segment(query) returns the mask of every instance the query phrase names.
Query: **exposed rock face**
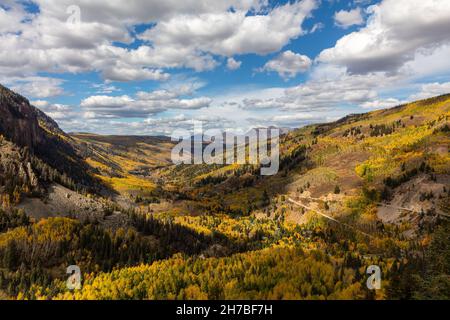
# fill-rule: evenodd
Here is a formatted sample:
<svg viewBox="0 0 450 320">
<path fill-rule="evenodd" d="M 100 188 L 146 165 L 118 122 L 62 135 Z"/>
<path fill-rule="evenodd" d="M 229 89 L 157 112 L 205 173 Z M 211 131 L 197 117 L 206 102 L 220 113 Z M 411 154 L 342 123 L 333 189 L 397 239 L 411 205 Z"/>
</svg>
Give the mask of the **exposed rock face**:
<svg viewBox="0 0 450 320">
<path fill-rule="evenodd" d="M 44 143 L 45 137 L 44 132 L 39 126 L 37 115 L 34 107 L 30 105 L 28 100 L 21 96 L 0 85 L 0 134 L 4 135 L 9 140 L 21 147 L 27 147 L 32 150 L 40 144 Z"/>
<path fill-rule="evenodd" d="M 0 143 L 0 201 L 3 195 L 10 194 L 16 190 L 31 192 L 39 192 L 39 180 L 30 162 L 31 158 L 24 150 L 11 142 L 1 138 Z M 0 205 L 3 205 L 3 201 L 1 201 Z"/>
<path fill-rule="evenodd" d="M 30 162 L 27 162 L 26 171 L 30 180 L 30 185 L 33 187 L 37 187 L 38 185 L 38 180 L 32 169 L 31 164 Z"/>
<path fill-rule="evenodd" d="M 49 117 L 43 112 L 31 105 L 27 99 L 0 85 L 0 136 L 4 136 L 5 138 L 16 146 L 21 149 L 21 154 L 30 154 L 33 159 L 38 159 L 55 171 L 49 175 L 49 169 L 39 169 L 46 181 L 55 179 L 59 182 L 64 181 L 66 185 L 72 188 L 86 187 L 91 188 L 97 185 L 89 174 L 91 169 L 77 151 L 78 147 L 73 140 L 60 129 L 55 121 Z M 24 162 L 17 173 L 28 178 L 28 183 L 32 186 L 37 186 L 39 178 L 35 175 L 36 169 L 23 157 Z M 36 166 L 37 161 L 34 161 Z"/>
</svg>

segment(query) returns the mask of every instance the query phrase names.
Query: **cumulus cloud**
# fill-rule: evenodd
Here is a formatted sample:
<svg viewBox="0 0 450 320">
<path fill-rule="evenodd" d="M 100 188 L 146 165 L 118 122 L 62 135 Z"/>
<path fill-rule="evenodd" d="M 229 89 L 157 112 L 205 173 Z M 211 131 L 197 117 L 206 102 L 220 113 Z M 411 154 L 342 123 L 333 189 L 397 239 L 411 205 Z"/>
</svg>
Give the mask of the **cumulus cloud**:
<svg viewBox="0 0 450 320">
<path fill-rule="evenodd" d="M 203 130 L 215 129 L 220 130 L 224 130 L 228 126 L 233 126 L 235 122 L 222 116 L 212 115 L 206 115 L 188 116 L 184 114 L 181 114 L 176 116 L 167 118 L 149 118 L 144 121 L 144 124 L 152 128 L 152 130 L 156 130 L 160 132 L 164 132 L 169 135 L 176 130 L 181 128 L 189 131 L 193 131 L 194 122 L 201 123 Z"/>
<path fill-rule="evenodd" d="M 442 83 L 434 82 L 436 83 L 432 83 L 422 84 L 421 87 L 420 92 L 409 97 L 413 100 L 417 100 L 424 99 L 444 94 L 449 94 L 450 92 L 450 82 L 446 82 Z"/>
<path fill-rule="evenodd" d="M 419 50 L 415 55 L 414 59 L 407 62 L 399 69 L 399 73 L 406 74 L 417 79 L 430 77 L 440 76 L 444 76 L 448 75 L 450 68 L 450 59 L 448 58 L 450 55 L 450 43 L 428 50 Z"/>
<path fill-rule="evenodd" d="M 187 98 L 182 98 L 182 91 L 177 92 L 173 92 L 165 90 L 159 90 L 151 92 L 138 92 L 134 98 L 127 95 L 117 96 L 111 96 L 101 95 L 91 96 L 83 100 L 80 105 L 86 118 L 144 118 L 170 109 L 187 110 L 196 110 L 209 107 L 211 103 L 211 99 L 207 97 Z"/>
<path fill-rule="evenodd" d="M 33 14 L 26 13 L 19 1 L 7 1 L 12 7 L 8 9 L 0 8 L 0 72 L 4 75 L 15 76 L 34 75 L 40 72 L 62 73 L 99 72 L 107 81 L 126 81 L 145 80 L 166 81 L 170 75 L 163 69 L 176 68 L 189 68 L 198 71 L 211 70 L 218 65 L 214 55 L 231 57 L 235 54 L 244 53 L 264 54 L 279 50 L 291 40 L 301 36 L 304 32 L 301 26 L 305 19 L 317 5 L 315 0 L 302 0 L 273 8 L 269 7 L 266 0 L 216 0 L 158 1 L 130 0 L 125 7 L 121 2 L 114 1 L 60 0 L 36 0 L 40 12 Z M 67 23 L 69 16 L 67 8 L 74 5 L 80 8 L 81 18 L 79 23 Z M 147 43 L 134 47 L 127 47 L 136 40 L 136 25 L 149 25 L 148 29 L 137 36 Z M 237 67 L 237 62 L 231 67 Z"/>
<path fill-rule="evenodd" d="M 232 57 L 227 59 L 227 68 L 230 70 L 235 70 L 239 69 L 242 63 L 241 61 L 237 61 L 233 58 Z"/>
<path fill-rule="evenodd" d="M 250 118 L 246 119 L 256 127 L 266 127 L 273 126 L 280 127 L 297 128 L 308 124 L 326 122 L 330 120 L 330 119 L 326 114 L 320 113 L 313 114 L 309 113 L 298 113 L 294 114 L 277 115 L 263 118 L 259 117 Z"/>
<path fill-rule="evenodd" d="M 31 101 L 31 104 L 38 108 L 45 113 L 54 120 L 63 122 L 77 117 L 78 113 L 75 112 L 73 107 L 68 105 L 60 104 L 52 104 L 45 100 L 37 100 L 35 101 Z"/>
<path fill-rule="evenodd" d="M 21 7 L 12 2 L 9 3 L 7 2 L 4 7 L 0 6 L 0 33 L 15 33 L 20 31 L 20 28 L 18 31 L 17 26 L 20 26 L 22 20 L 30 17 L 30 15 L 25 12 Z"/>
<path fill-rule="evenodd" d="M 208 125 L 241 128 L 260 124 L 295 127 L 306 123 L 329 121 L 352 110 L 390 107 L 404 102 L 397 92 L 418 92 L 408 99 L 419 99 L 448 92 L 448 71 L 450 67 L 450 4 L 444 0 L 382 0 L 364 12 L 368 19 L 364 22 L 362 9 L 336 12 L 334 19 L 337 25 L 344 28 L 354 25 L 365 25 L 360 29 L 341 38 L 334 47 L 321 52 L 313 63 L 307 56 L 284 49 L 292 40 L 321 29 L 324 23 L 316 21 L 305 31 L 302 24 L 319 4 L 319 0 L 293 0 L 274 6 L 265 0 L 188 0 L 184 1 L 130 0 L 125 7 L 121 1 L 55 0 L 35 0 L 40 10 L 32 15 L 24 10 L 23 1 L 3 0 L 0 10 L 0 81 L 32 99 L 67 130 L 144 134 L 168 132 L 178 126 L 187 126 L 192 118 L 204 118 Z M 284 79 L 294 78 L 300 73 L 308 71 L 308 79 L 291 87 L 258 89 L 252 86 L 231 90 L 228 97 L 198 97 L 195 92 L 202 85 L 181 79 L 172 70 L 179 68 L 200 71 L 212 70 L 225 61 L 228 70 L 236 70 L 242 65 L 235 56 L 249 53 L 264 55 L 275 52 L 275 57 L 256 71 L 274 72 Z M 88 97 L 81 102 L 80 108 L 45 102 L 45 98 L 64 94 L 63 81 L 53 74 L 63 73 L 98 73 L 104 80 L 101 85 L 87 86 Z M 120 86 L 125 91 L 121 93 L 113 82 L 136 81 L 153 80 L 162 82 L 156 90 L 135 92 Z M 81 8 L 81 22 L 69 26 L 67 9 L 72 4 Z M 375 1 L 355 0 L 352 6 L 364 6 Z M 175 111 L 187 114 L 171 116 Z M 423 83 L 425 79 L 432 79 L 430 84 Z"/>
<path fill-rule="evenodd" d="M 284 103 L 278 99 L 272 98 L 268 98 L 270 99 L 245 99 L 241 102 L 243 102 L 241 106 L 243 109 L 256 110 L 271 109 L 275 109 L 279 108 L 280 109 L 284 107 Z"/>
<path fill-rule="evenodd" d="M 432 0 L 428 1 L 414 0 L 383 0 L 380 4 L 369 7 L 367 11 L 370 15 L 366 26 L 358 31 L 349 34 L 338 40 L 335 47 L 322 51 L 317 61 L 342 65 L 348 68 L 350 73 L 367 73 L 375 71 L 384 71 L 395 72 L 408 61 L 413 60 L 419 50 L 430 50 L 449 43 L 450 39 L 450 2 L 445 0 Z"/>
<path fill-rule="evenodd" d="M 201 121 L 203 129 L 220 129 L 225 130 L 227 127 L 236 125 L 232 120 L 219 116 L 190 116 L 183 114 L 179 114 L 171 117 L 151 117 L 140 120 L 134 121 L 120 119 L 90 118 L 69 118 L 58 120 L 58 123 L 68 132 L 94 132 L 103 134 L 128 135 L 163 135 L 170 136 L 175 130 L 179 129 L 192 130 L 194 121 Z"/>
<path fill-rule="evenodd" d="M 372 101 L 368 101 L 361 104 L 362 107 L 366 109 L 380 109 L 391 108 L 402 104 L 406 102 L 407 101 L 402 101 L 398 99 L 394 98 L 387 98 L 385 99 L 376 100 Z"/>
<path fill-rule="evenodd" d="M 310 58 L 306 56 L 287 50 L 279 55 L 274 59 L 267 62 L 259 71 L 276 72 L 284 79 L 294 78 L 297 74 L 305 72 L 311 67 L 312 62 Z"/>
<path fill-rule="evenodd" d="M 364 21 L 362 14 L 361 8 L 355 8 L 355 9 L 347 11 L 343 10 L 336 12 L 334 16 L 335 24 L 340 27 L 343 28 L 347 28 L 351 26 L 357 25 L 361 25 L 365 22 Z"/>
<path fill-rule="evenodd" d="M 149 29 L 140 35 L 141 39 L 152 43 L 155 48 L 161 47 L 172 48 L 184 48 L 194 52 L 206 52 L 217 55 L 230 56 L 237 54 L 246 54 L 250 53 L 265 54 L 278 51 L 290 41 L 305 33 L 301 26 L 306 17 L 316 8 L 317 4 L 316 0 L 302 0 L 277 7 L 265 14 L 258 13 L 249 15 L 247 10 L 226 11 L 218 13 L 209 13 L 193 15 L 180 15 L 159 23 L 154 27 Z"/>
<path fill-rule="evenodd" d="M 72 5 L 77 5 L 81 8 L 82 20 L 89 22 L 96 22 L 109 25 L 121 25 L 123 24 L 131 26 L 141 23 L 147 23 L 153 21 L 165 20 L 181 14 L 198 14 L 224 12 L 231 8 L 247 11 L 253 9 L 258 10 L 266 5 L 266 1 L 256 0 L 186 0 L 182 2 L 175 0 L 168 0 L 164 1 L 154 0 L 132 0 L 128 1 L 126 6 L 120 1 L 96 0 L 98 1 L 80 0 L 36 0 L 42 11 L 52 17 L 60 19 L 67 18 L 66 9 Z"/>
<path fill-rule="evenodd" d="M 143 80 L 154 80 L 161 81 L 168 80 L 170 76 L 168 73 L 165 73 L 160 70 L 154 70 L 145 68 L 135 67 L 130 65 L 126 66 L 117 66 L 117 65 L 102 71 L 103 77 L 109 81 L 114 81 L 123 82 Z"/>
<path fill-rule="evenodd" d="M 396 75 L 388 75 L 384 73 L 373 73 L 369 75 L 360 75 L 350 74 L 342 67 L 335 67 L 328 65 L 322 65 L 316 67 L 313 71 L 309 80 L 304 83 L 284 89 L 282 93 L 274 97 L 243 99 L 239 106 L 246 110 L 269 110 L 273 109 L 284 112 L 301 111 L 304 113 L 310 112 L 311 113 L 329 111 L 335 111 L 344 113 L 346 107 L 356 107 L 360 106 L 366 108 L 372 107 L 381 102 L 379 95 L 380 92 L 388 92 L 394 84 L 398 83 L 402 78 Z M 388 101 L 382 101 L 385 107 Z"/>
<path fill-rule="evenodd" d="M 19 78 L 21 77 L 4 77 L 0 78 L 3 83 L 8 86 L 13 90 L 24 96 L 32 98 L 45 98 L 62 95 L 65 92 L 61 86 L 64 81 L 60 79 L 55 78 L 34 76 Z"/>
</svg>

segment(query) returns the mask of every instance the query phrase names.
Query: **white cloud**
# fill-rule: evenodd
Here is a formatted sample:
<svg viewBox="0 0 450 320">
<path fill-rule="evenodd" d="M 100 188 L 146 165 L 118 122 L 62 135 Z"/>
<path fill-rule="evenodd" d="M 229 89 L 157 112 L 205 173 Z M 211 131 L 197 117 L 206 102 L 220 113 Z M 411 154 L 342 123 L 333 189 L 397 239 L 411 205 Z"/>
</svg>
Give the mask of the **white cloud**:
<svg viewBox="0 0 450 320">
<path fill-rule="evenodd" d="M 446 0 L 431 0 L 427 1 L 417 0 L 383 0 L 380 4 L 369 7 L 368 12 L 370 16 L 366 26 L 358 31 L 349 34 L 338 40 L 335 47 L 322 51 L 317 61 L 337 64 L 346 66 L 351 73 L 366 73 L 374 71 L 382 71 L 395 72 L 409 60 L 413 60 L 419 49 L 432 49 L 450 43 L 450 2 Z"/>
<path fill-rule="evenodd" d="M 314 33 L 323 29 L 326 26 L 323 23 L 319 22 L 320 23 L 315 23 L 309 32 L 310 33 Z"/>
<path fill-rule="evenodd" d="M 15 33 L 20 31 L 20 29 L 17 29 L 23 19 L 28 18 L 30 15 L 25 12 L 22 8 L 14 3 L 9 3 L 11 4 L 6 3 L 8 10 L 0 6 L 0 33 Z"/>
<path fill-rule="evenodd" d="M 80 107 L 92 109 L 91 108 L 99 109 L 103 108 L 118 109 L 130 104 L 136 101 L 127 95 L 119 96 L 110 96 L 101 95 L 97 96 L 91 96 L 83 100 Z"/>
<path fill-rule="evenodd" d="M 94 83 L 93 85 L 92 83 L 92 88 L 96 89 L 96 94 L 110 94 L 117 91 L 121 91 L 122 90 L 114 86 L 106 84 L 107 83 L 99 83 L 101 84 Z"/>
<path fill-rule="evenodd" d="M 273 126 L 282 127 L 297 128 L 308 124 L 326 122 L 330 120 L 330 119 L 326 114 L 322 113 L 317 113 L 313 114 L 309 113 L 298 113 L 294 114 L 288 114 L 278 115 L 267 117 L 261 118 L 248 118 L 247 120 L 254 125 L 252 127 L 266 127 Z"/>
<path fill-rule="evenodd" d="M 181 14 L 193 14 L 214 13 L 227 11 L 230 8 L 247 11 L 253 9 L 258 10 L 266 5 L 266 1 L 255 0 L 185 0 L 181 2 L 178 0 L 167 0 L 163 1 L 155 0 L 129 0 L 125 6 L 122 1 L 100 0 L 93 1 L 89 0 L 36 0 L 35 2 L 39 4 L 41 11 L 43 11 L 49 16 L 61 19 L 67 19 L 66 9 L 72 5 L 78 5 L 81 9 L 81 16 L 83 21 L 90 22 L 96 22 L 109 25 L 126 25 L 130 26 L 142 23 L 148 23 L 154 21 L 166 20 Z"/>
<path fill-rule="evenodd" d="M 241 61 L 237 61 L 233 58 L 232 57 L 227 59 L 227 68 L 230 70 L 235 70 L 239 69 L 242 63 Z"/>
<path fill-rule="evenodd" d="M 296 127 L 305 123 L 328 121 L 357 108 L 384 108 L 403 103 L 397 92 L 418 92 L 409 99 L 418 99 L 448 92 L 448 72 L 450 68 L 450 3 L 443 0 L 382 0 L 367 11 L 368 19 L 365 26 L 339 40 L 333 48 L 323 51 L 313 65 L 308 57 L 289 51 L 281 52 L 258 71 L 276 72 L 286 80 L 310 69 L 307 80 L 292 87 L 260 89 L 250 86 L 231 90 L 226 97 L 197 97 L 195 91 L 204 84 L 188 81 L 168 72 L 176 68 L 186 68 L 198 71 L 212 70 L 225 60 L 228 69 L 235 70 L 241 66 L 241 61 L 235 60 L 236 55 L 251 53 L 263 55 L 280 51 L 295 38 L 318 31 L 323 25 L 318 21 L 309 31 L 303 29 L 303 23 L 320 2 L 315 0 L 291 1 L 272 7 L 264 0 L 166 0 L 130 0 L 125 7 L 121 1 L 55 0 L 35 0 L 40 7 L 39 13 L 28 15 L 17 1 L 3 0 L 0 15 L 0 81 L 26 96 L 38 99 L 63 94 L 62 80 L 37 74 L 98 72 L 105 80 L 102 85 L 88 86 L 89 97 L 82 101 L 80 109 L 36 100 L 48 114 L 54 116 L 65 130 L 80 130 L 119 134 L 167 132 L 178 126 L 187 126 L 191 118 L 204 118 L 210 126 L 248 128 L 258 124 Z M 135 80 L 163 81 L 158 90 L 113 94 L 119 90 L 110 81 L 131 81 Z M 361 10 L 336 12 L 336 23 L 343 27 L 364 23 Z M 79 5 L 81 9 L 81 25 L 69 27 L 66 23 L 68 5 Z M 152 25 L 148 30 L 136 36 L 136 25 Z M 353 6 L 366 6 L 367 0 L 353 1 Z M 145 43 L 134 42 L 137 37 L 144 39 Z M 427 86 L 424 79 L 433 79 Z"/>
<path fill-rule="evenodd" d="M 304 55 L 298 54 L 289 50 L 284 52 L 279 55 L 274 59 L 267 62 L 259 71 L 278 72 L 279 76 L 285 79 L 293 78 L 299 73 L 306 72 L 310 68 L 312 63 L 310 58 Z"/>
<path fill-rule="evenodd" d="M 316 0 L 303 0 L 272 8 L 268 7 L 266 0 L 189 0 L 181 2 L 173 0 L 163 1 L 130 0 L 125 7 L 120 1 L 54 0 L 36 0 L 40 11 L 33 15 L 27 14 L 18 2 L 7 1 L 14 4 L 11 10 L 0 9 L 0 74 L 14 76 L 34 75 L 40 72 L 61 73 L 100 72 L 105 80 L 114 81 L 152 80 L 165 82 L 170 75 L 162 69 L 175 68 L 189 68 L 198 71 L 210 70 L 219 65 L 213 55 L 220 55 L 230 57 L 239 53 L 254 53 L 263 54 L 279 50 L 291 40 L 304 34 L 301 24 L 316 6 Z M 148 43 L 132 49 L 123 48 L 116 43 L 131 44 L 135 39 L 134 29 L 137 24 L 153 24 L 151 28 L 139 35 Z M 81 11 L 81 22 L 75 25 L 66 23 L 69 15 L 65 10 L 72 5 L 79 6 Z"/>
<path fill-rule="evenodd" d="M 357 25 L 361 25 L 365 22 L 364 21 L 362 14 L 361 8 L 355 8 L 355 9 L 347 11 L 343 10 L 336 12 L 334 16 L 335 24 L 340 27 L 343 28 L 347 28 L 351 26 Z"/>
<path fill-rule="evenodd" d="M 54 120 L 63 122 L 69 120 L 76 118 L 78 114 L 72 106 L 61 104 L 52 104 L 45 100 L 37 100 L 29 102 L 34 106 L 38 108 Z"/>
<path fill-rule="evenodd" d="M 369 75 L 353 75 L 346 72 L 345 68 L 328 65 L 320 65 L 313 68 L 309 78 L 305 83 L 286 88 L 272 88 L 256 90 L 245 90 L 228 94 L 220 98 L 216 97 L 211 106 L 207 111 L 211 114 L 220 115 L 233 120 L 242 128 L 251 128 L 259 125 L 266 126 L 274 125 L 278 126 L 297 127 L 310 123 L 331 121 L 346 115 L 350 108 L 355 111 L 359 108 L 378 108 L 382 102 L 386 107 L 387 102 L 394 103 L 392 100 L 379 98 L 382 96 L 387 96 L 402 79 L 397 75 L 387 75 L 383 73 L 373 73 Z"/>
<path fill-rule="evenodd" d="M 44 98 L 62 95 L 65 91 L 61 87 L 64 81 L 60 79 L 45 77 L 34 76 L 19 78 L 21 77 L 1 77 L 1 82 L 8 86 L 14 91 L 24 96 L 31 98 Z"/>
<path fill-rule="evenodd" d="M 102 73 L 103 77 L 109 81 L 117 81 L 122 82 L 144 80 L 154 80 L 161 81 L 168 80 L 170 76 L 168 73 L 165 73 L 160 70 L 155 70 L 127 65 L 120 66 L 121 62 L 118 62 L 119 66 L 117 65 L 110 68 L 106 68 Z"/>
<path fill-rule="evenodd" d="M 421 49 L 416 52 L 414 59 L 407 62 L 404 65 L 399 71 L 399 73 L 403 73 L 415 78 L 422 78 L 438 76 L 444 76 L 449 74 L 450 66 L 450 43 L 435 48 L 425 49 Z"/>
<path fill-rule="evenodd" d="M 247 10 L 226 11 L 218 13 L 209 13 L 193 15 L 180 15 L 166 21 L 162 21 L 153 28 L 146 30 L 139 38 L 151 42 L 155 48 L 161 47 L 172 48 L 186 48 L 193 52 L 206 52 L 218 55 L 228 56 L 251 53 L 264 54 L 278 51 L 291 40 L 300 36 L 305 33 L 301 26 L 305 19 L 317 5 L 316 0 L 303 0 L 277 7 L 266 14 L 247 15 Z"/>
<path fill-rule="evenodd" d="M 361 104 L 361 108 L 362 107 L 366 109 L 380 109 L 391 108 L 402 104 L 406 102 L 407 101 L 402 101 L 398 99 L 394 98 L 386 98 L 388 99 L 383 99 L 371 101 L 368 101 Z"/>
<path fill-rule="evenodd" d="M 31 104 L 38 108 L 42 110 L 44 108 L 48 106 L 49 106 L 49 102 L 45 100 L 37 100 L 33 101 L 30 101 Z"/>
<path fill-rule="evenodd" d="M 346 73 L 345 69 L 326 66 L 316 68 L 310 80 L 303 84 L 287 89 L 284 97 L 279 99 L 286 104 L 282 109 L 291 110 L 308 109 L 312 110 L 317 108 L 322 109 L 326 108 L 331 109 L 340 108 L 351 105 L 355 106 L 368 101 L 375 100 L 378 95 L 378 91 L 387 88 L 399 78 L 392 76 L 387 76 L 381 73 L 376 73 L 368 75 L 353 75 Z"/>
<path fill-rule="evenodd" d="M 344 67 L 335 67 L 328 65 L 320 65 L 315 67 L 312 72 L 309 80 L 302 84 L 284 89 L 281 94 L 277 93 L 271 96 L 259 97 L 255 94 L 256 97 L 243 99 L 239 102 L 239 106 L 245 110 L 277 110 L 278 112 L 301 111 L 304 113 L 328 112 L 332 111 L 342 115 L 345 113 L 346 108 L 359 106 L 367 108 L 372 107 L 381 102 L 386 106 L 388 101 L 379 99 L 379 93 L 389 93 L 402 78 L 397 75 L 387 75 L 384 73 L 373 73 L 369 75 L 356 75 L 348 74 Z"/>
<path fill-rule="evenodd" d="M 124 121 L 120 119 L 99 119 L 94 116 L 90 118 L 68 118 L 59 120 L 58 123 L 68 132 L 94 132 L 103 134 L 128 135 L 164 135 L 169 136 L 177 129 L 193 130 L 193 120 L 197 121 L 201 121 L 204 129 L 224 129 L 228 126 L 234 126 L 234 121 L 218 116 L 190 116 L 183 114 L 178 115 L 169 117 L 149 118 L 137 121 Z"/>
<path fill-rule="evenodd" d="M 274 98 L 264 99 L 247 99 L 247 98 L 242 101 L 242 106 L 240 106 L 244 109 L 253 110 L 276 109 L 280 109 L 284 107 L 284 103 Z"/>
<path fill-rule="evenodd" d="M 435 82 L 436 83 L 431 83 L 423 84 L 422 83 L 420 92 L 411 96 L 410 99 L 413 100 L 419 100 L 428 98 L 444 94 L 449 94 L 450 92 L 450 82 L 441 83 Z"/>
<path fill-rule="evenodd" d="M 209 107 L 211 103 L 211 99 L 207 97 L 185 98 L 180 97 L 190 92 L 185 88 L 180 88 L 176 91 L 160 90 L 149 92 L 138 92 L 134 98 L 127 95 L 117 96 L 111 96 L 101 95 L 91 96 L 83 100 L 80 105 L 86 118 L 143 118 L 172 109 L 179 110 L 196 110 Z"/>
</svg>

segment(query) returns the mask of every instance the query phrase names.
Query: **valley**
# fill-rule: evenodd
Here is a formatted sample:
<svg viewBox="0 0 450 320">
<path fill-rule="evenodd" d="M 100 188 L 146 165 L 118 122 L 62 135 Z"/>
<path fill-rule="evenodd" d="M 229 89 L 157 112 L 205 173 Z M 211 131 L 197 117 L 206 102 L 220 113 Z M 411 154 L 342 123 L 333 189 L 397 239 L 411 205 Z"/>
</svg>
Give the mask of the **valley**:
<svg viewBox="0 0 450 320">
<path fill-rule="evenodd" d="M 164 136 L 105 136 L 87 133 L 64 133 L 56 124 L 22 97 L 0 86 L 0 297 L 12 299 L 408 299 L 449 298 L 450 235 L 450 94 L 358 115 L 351 115 L 332 123 L 310 125 L 284 133 L 280 140 L 280 172 L 273 176 L 260 176 L 258 165 L 173 165 L 170 158 L 174 143 Z M 84 280 L 81 290 L 67 291 L 65 268 L 73 264 L 80 266 Z M 383 271 L 382 290 L 372 291 L 365 286 L 368 265 L 379 265 Z"/>
</svg>

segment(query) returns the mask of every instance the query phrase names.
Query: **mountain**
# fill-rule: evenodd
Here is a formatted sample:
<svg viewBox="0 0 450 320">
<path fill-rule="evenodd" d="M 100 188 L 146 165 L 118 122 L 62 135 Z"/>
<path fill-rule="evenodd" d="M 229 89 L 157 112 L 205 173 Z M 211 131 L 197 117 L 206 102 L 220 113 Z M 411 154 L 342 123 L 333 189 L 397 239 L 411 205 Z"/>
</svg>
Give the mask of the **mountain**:
<svg viewBox="0 0 450 320">
<path fill-rule="evenodd" d="M 0 175 L 0 183 L 8 194 L 29 194 L 33 192 L 41 193 L 47 184 L 53 181 L 61 183 L 74 190 L 94 190 L 100 187 L 89 173 L 91 169 L 80 155 L 72 138 L 64 133 L 58 126 L 56 122 L 40 110 L 31 105 L 27 99 L 0 85 L 0 133 L 2 137 L 1 153 L 2 157 Z M 13 182 L 17 177 L 21 182 Z M 20 176 L 15 176 L 18 171 Z"/>
<path fill-rule="evenodd" d="M 0 186 L 3 208 L 0 212 L 0 297 L 34 299 L 418 299 L 449 299 L 450 241 L 450 94 L 401 105 L 394 108 L 351 115 L 332 123 L 316 124 L 284 132 L 280 139 L 280 171 L 272 176 L 261 176 L 259 165 L 173 165 L 170 158 L 174 143 L 167 137 L 107 136 L 85 133 L 65 134 L 56 123 L 22 97 L 2 87 L 0 98 Z M 82 289 L 72 292 L 66 289 L 66 267 L 74 262 L 87 274 Z M 370 291 L 366 285 L 368 265 L 378 265 L 382 272 L 382 290 Z M 97 191 L 108 187 L 111 192 L 87 193 L 87 187 Z"/>
<path fill-rule="evenodd" d="M 0 111 L 2 116 L 0 119 L 0 133 L 6 137 L 9 140 L 21 147 L 27 147 L 32 150 L 37 149 L 38 146 L 44 144 L 46 139 L 44 132 L 39 125 L 37 112 L 35 108 L 31 106 L 28 100 L 0 85 Z"/>
<path fill-rule="evenodd" d="M 220 234 L 251 246 L 251 250 L 226 257 L 201 258 L 177 256 L 154 263 L 117 269 L 89 279 L 81 291 L 72 293 L 59 289 L 59 299 L 436 299 L 449 299 L 450 242 L 448 235 L 450 231 L 450 95 L 444 95 L 387 109 L 349 116 L 332 123 L 313 125 L 291 131 L 281 138 L 281 170 L 276 176 L 260 177 L 258 167 L 229 165 L 185 165 L 164 167 L 151 173 L 183 197 L 170 203 L 150 204 L 151 212 L 205 234 Z M 383 288 L 375 292 L 366 288 L 366 267 L 376 264 L 382 270 Z M 114 294 L 106 288 L 115 288 Z"/>
</svg>

